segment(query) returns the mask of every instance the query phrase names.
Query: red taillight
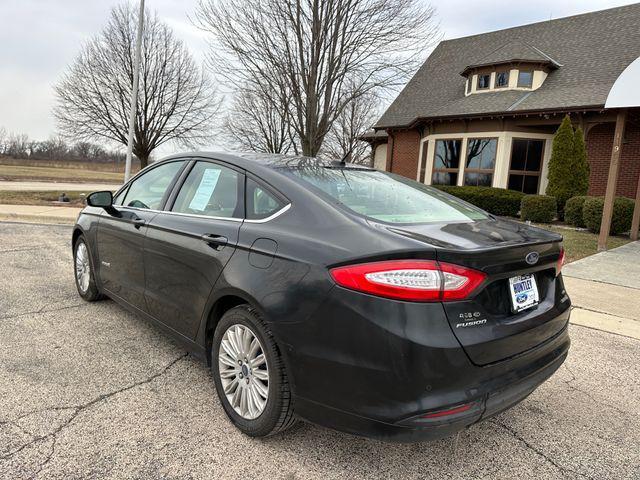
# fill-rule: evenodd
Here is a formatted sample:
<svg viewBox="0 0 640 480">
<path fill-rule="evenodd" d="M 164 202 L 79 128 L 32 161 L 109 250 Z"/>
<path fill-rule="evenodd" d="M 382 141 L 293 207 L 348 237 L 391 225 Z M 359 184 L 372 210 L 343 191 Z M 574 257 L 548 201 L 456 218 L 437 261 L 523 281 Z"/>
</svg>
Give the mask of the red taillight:
<svg viewBox="0 0 640 480">
<path fill-rule="evenodd" d="M 565 261 L 565 252 L 564 247 L 561 247 L 560 253 L 559 256 L 557 263 L 556 276 L 560 274 Z"/>
<path fill-rule="evenodd" d="M 403 300 L 427 302 L 459 300 L 467 297 L 483 282 L 486 277 L 485 273 L 455 265 L 428 260 L 394 260 L 352 265 L 334 268 L 329 271 L 338 285 L 354 290 L 379 296 Z"/>
<path fill-rule="evenodd" d="M 453 415 L 467 411 L 471 408 L 472 404 L 467 404 L 446 410 L 442 410 L 426 414 L 421 416 L 421 418 L 436 418 L 446 416 Z"/>
</svg>

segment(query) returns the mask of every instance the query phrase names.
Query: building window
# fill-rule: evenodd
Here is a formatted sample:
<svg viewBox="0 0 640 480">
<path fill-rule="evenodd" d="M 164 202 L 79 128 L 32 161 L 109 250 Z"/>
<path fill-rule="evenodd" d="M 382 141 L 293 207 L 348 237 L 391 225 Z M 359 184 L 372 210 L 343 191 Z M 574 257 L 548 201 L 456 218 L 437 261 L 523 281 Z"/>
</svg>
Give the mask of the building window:
<svg viewBox="0 0 640 480">
<path fill-rule="evenodd" d="M 508 189 L 520 191 L 527 194 L 538 194 L 542 166 L 544 147 L 545 141 L 534 139 L 517 139 L 513 138 L 508 184 Z"/>
<path fill-rule="evenodd" d="M 490 74 L 481 74 L 477 76 L 477 88 L 478 90 L 491 88 L 490 87 Z"/>
<path fill-rule="evenodd" d="M 433 185 L 457 185 L 462 140 L 457 139 L 450 140 L 437 140 L 435 144 L 435 151 L 432 181 Z"/>
<path fill-rule="evenodd" d="M 504 88 L 508 87 L 509 83 L 509 71 L 500 71 L 496 73 L 495 83 L 495 87 L 498 88 Z"/>
<path fill-rule="evenodd" d="M 464 174 L 464 185 L 475 186 L 491 186 L 492 184 L 497 148 L 497 139 L 493 138 L 468 139 L 467 149 L 466 164 Z"/>
<path fill-rule="evenodd" d="M 518 76 L 518 82 L 517 86 L 523 88 L 531 88 L 532 86 L 533 72 L 531 71 L 524 71 L 520 70 Z"/>
</svg>

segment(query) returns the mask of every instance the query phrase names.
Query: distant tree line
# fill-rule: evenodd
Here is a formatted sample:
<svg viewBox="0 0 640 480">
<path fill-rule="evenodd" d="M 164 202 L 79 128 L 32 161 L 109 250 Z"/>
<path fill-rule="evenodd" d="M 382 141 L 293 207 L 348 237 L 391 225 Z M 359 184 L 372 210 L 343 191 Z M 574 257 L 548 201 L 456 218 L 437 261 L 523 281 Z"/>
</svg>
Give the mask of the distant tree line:
<svg viewBox="0 0 640 480">
<path fill-rule="evenodd" d="M 62 161 L 77 161 L 90 162 L 119 163 L 125 161 L 125 153 L 120 150 L 106 148 L 98 144 L 84 141 L 77 142 L 72 144 L 59 137 L 54 137 L 43 141 L 31 140 L 27 134 L 9 132 L 4 128 L 0 126 L 0 156 L 22 159 Z"/>
</svg>

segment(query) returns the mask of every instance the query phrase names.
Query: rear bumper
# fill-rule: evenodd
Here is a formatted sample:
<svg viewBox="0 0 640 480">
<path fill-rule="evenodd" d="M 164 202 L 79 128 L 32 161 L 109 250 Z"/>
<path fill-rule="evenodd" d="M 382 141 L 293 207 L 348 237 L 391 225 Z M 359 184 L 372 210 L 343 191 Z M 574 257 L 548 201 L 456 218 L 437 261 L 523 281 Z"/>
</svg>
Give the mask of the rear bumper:
<svg viewBox="0 0 640 480">
<path fill-rule="evenodd" d="M 474 424 L 487 419 L 514 406 L 526 398 L 540 385 L 553 375 L 566 359 L 570 343 L 567 327 L 544 347 L 554 347 L 548 353 L 524 370 L 510 372 L 505 377 L 491 379 L 493 384 L 504 384 L 501 388 L 490 390 L 472 401 L 472 407 L 463 413 L 444 420 L 429 421 L 421 420 L 419 415 L 392 423 L 365 417 L 350 413 L 306 399 L 298 397 L 296 401 L 296 412 L 302 417 L 315 423 L 349 433 L 390 442 L 414 442 L 435 440 L 450 436 Z M 513 381 L 512 377 L 517 377 L 518 381 Z"/>
<path fill-rule="evenodd" d="M 501 361 L 482 366 L 473 364 L 454 335 L 441 304 L 423 304 L 383 300 L 336 288 L 315 315 L 305 321 L 290 323 L 281 329 L 273 323 L 286 356 L 294 391 L 296 413 L 306 420 L 341 431 L 388 441 L 409 442 L 442 438 L 517 404 L 554 373 L 566 358 L 570 343 L 567 326 L 569 315 L 568 307 L 558 315 L 564 326 L 555 335 L 529 350 Z M 471 405 L 465 411 L 444 417 L 424 419 L 420 417 L 426 413 L 462 406 Z"/>
</svg>

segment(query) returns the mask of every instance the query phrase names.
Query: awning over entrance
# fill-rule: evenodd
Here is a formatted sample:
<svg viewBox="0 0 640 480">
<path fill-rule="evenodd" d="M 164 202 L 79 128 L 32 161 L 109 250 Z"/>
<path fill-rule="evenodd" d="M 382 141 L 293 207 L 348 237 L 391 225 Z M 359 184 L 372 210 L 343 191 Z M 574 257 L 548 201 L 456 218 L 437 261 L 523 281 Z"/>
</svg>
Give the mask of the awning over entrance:
<svg viewBox="0 0 640 480">
<path fill-rule="evenodd" d="M 640 107 L 640 56 L 622 72 L 612 87 L 605 103 L 605 109 L 617 109 L 616 126 L 610 164 L 600 233 L 598 243 L 598 250 L 605 250 L 610 228 L 619 170 L 620 159 L 628 108 Z M 637 240 L 640 223 L 640 176 L 639 176 L 630 236 L 632 240 Z"/>
</svg>

